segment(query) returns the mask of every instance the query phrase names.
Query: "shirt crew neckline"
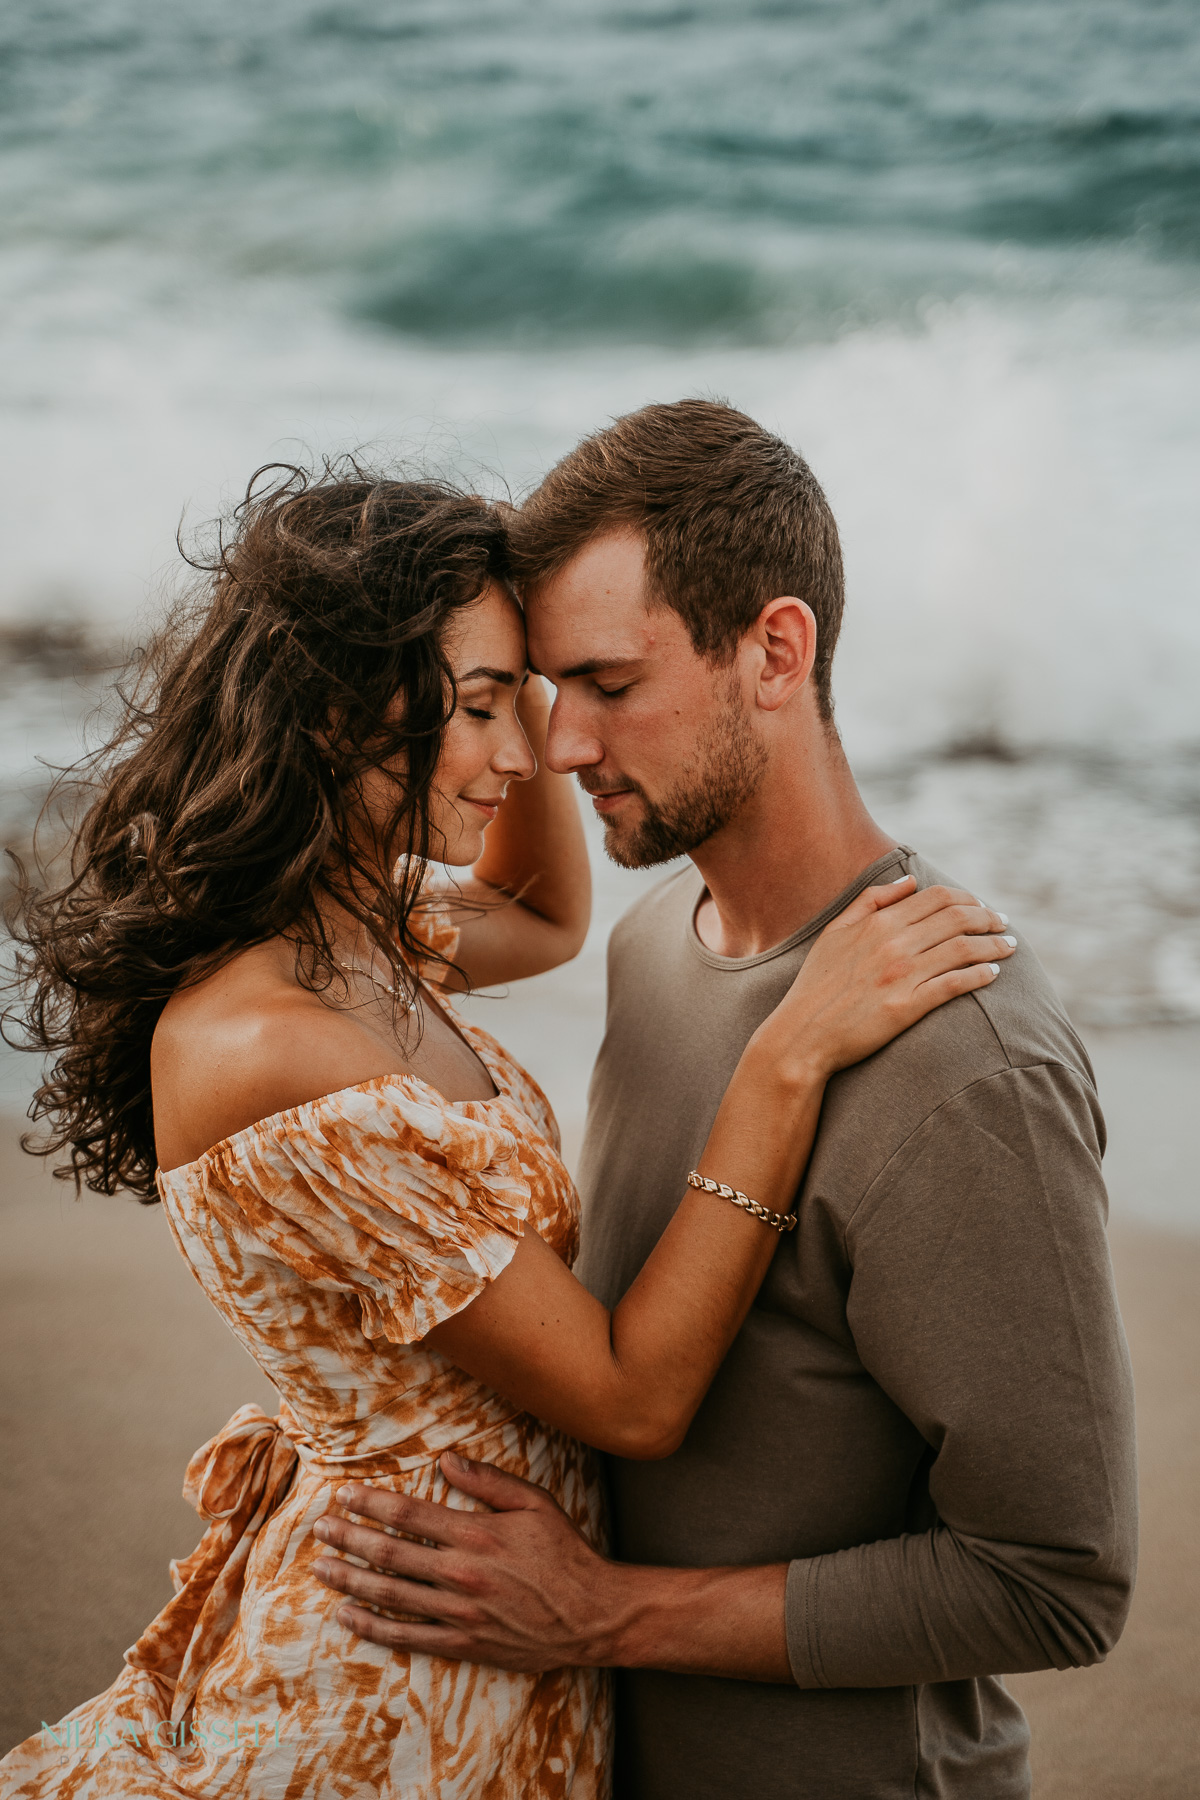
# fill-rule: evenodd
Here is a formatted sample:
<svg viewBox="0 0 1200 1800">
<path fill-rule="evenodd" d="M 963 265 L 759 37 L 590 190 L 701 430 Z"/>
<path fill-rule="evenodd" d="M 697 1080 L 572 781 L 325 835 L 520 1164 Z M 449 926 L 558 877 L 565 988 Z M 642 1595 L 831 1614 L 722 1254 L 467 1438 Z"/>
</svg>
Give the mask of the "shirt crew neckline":
<svg viewBox="0 0 1200 1800">
<path fill-rule="evenodd" d="M 702 880 L 700 890 L 688 913 L 685 934 L 689 949 L 707 967 L 724 972 L 738 972 L 767 963 L 793 950 L 806 939 L 816 934 L 868 886 L 875 884 L 879 875 L 916 854 L 908 845 L 899 844 L 866 868 L 819 913 L 777 945 L 750 956 L 733 958 L 720 956 L 707 948 L 700 939 L 696 927 L 696 914 L 709 892 Z"/>
</svg>

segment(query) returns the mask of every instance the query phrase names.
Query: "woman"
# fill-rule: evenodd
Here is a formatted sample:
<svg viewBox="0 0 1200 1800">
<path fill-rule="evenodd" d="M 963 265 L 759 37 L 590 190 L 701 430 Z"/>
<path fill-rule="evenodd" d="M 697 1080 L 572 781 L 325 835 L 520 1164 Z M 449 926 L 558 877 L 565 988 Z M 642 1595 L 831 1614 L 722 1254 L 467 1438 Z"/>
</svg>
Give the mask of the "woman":
<svg viewBox="0 0 1200 1800">
<path fill-rule="evenodd" d="M 690 1188 L 636 1284 L 610 1315 L 572 1278 L 579 1210 L 544 1095 L 486 1032 L 455 1020 L 447 990 L 527 976 L 566 960 L 581 947 L 590 909 L 586 852 L 571 784 L 536 768 L 547 704 L 527 678 L 521 612 L 506 585 L 503 524 L 484 503 L 431 484 L 375 480 L 355 471 L 310 482 L 296 472 L 246 498 L 192 634 L 161 653 L 153 694 L 132 710 L 77 839 L 71 884 L 26 903 L 34 1039 L 60 1053 L 37 1106 L 88 1186 L 161 1198 L 172 1235 L 212 1301 L 282 1394 L 278 1421 L 245 1406 L 191 1462 L 186 1491 L 211 1524 L 197 1551 L 172 1568 L 178 1593 L 142 1636 L 111 1689 L 5 1759 L 5 1794 L 462 1797 L 597 1796 L 607 1793 L 608 1693 L 594 1670 L 528 1675 L 391 1652 L 351 1636 L 311 1568 L 322 1549 L 311 1530 L 348 1476 L 459 1504 L 438 1459 L 456 1449 L 545 1485 L 594 1542 L 604 1529 L 588 1445 L 634 1457 L 662 1457 L 678 1444 L 761 1283 L 808 1157 L 826 1079 L 953 995 L 988 982 L 1006 951 L 998 917 L 974 906 L 966 968 L 954 895 L 913 895 L 911 881 L 861 896 L 820 938 L 790 994 L 750 1042 L 726 1094 L 698 1169 L 739 1201 Z M 452 906 L 426 886 L 430 860 L 470 870 Z"/>
</svg>

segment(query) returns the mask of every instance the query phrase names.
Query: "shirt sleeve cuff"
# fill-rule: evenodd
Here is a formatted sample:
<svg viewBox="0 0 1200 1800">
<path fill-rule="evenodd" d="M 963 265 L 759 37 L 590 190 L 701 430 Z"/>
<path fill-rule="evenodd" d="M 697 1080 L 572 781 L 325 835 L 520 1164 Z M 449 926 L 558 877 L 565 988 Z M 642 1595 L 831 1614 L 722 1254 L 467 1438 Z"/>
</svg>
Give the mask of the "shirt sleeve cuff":
<svg viewBox="0 0 1200 1800">
<path fill-rule="evenodd" d="M 816 1588 L 821 1557 L 795 1560 L 789 1565 L 785 1593 L 785 1623 L 789 1662 L 797 1687 L 807 1689 L 828 1687 L 821 1669 L 816 1631 Z"/>
</svg>

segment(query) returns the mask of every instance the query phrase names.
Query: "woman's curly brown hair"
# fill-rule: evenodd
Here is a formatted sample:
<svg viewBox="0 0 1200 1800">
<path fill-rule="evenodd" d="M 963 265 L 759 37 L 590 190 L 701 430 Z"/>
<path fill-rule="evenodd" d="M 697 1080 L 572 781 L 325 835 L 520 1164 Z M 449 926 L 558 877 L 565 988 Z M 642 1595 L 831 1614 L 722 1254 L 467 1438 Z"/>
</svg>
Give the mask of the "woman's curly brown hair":
<svg viewBox="0 0 1200 1800">
<path fill-rule="evenodd" d="M 11 928 L 20 950 L 21 1023 L 27 1047 L 55 1057 L 30 1110 L 45 1129 L 26 1149 L 70 1154 L 58 1173 L 103 1194 L 128 1189 L 148 1203 L 156 1199 L 149 1045 L 163 1006 L 178 987 L 205 977 L 242 948 L 282 935 L 295 943 L 299 978 L 317 990 L 341 979 L 317 900 L 332 897 L 355 917 L 393 971 L 398 1006 L 412 994 L 411 958 L 426 956 L 410 921 L 431 853 L 430 790 L 455 692 L 444 646 L 447 621 L 506 573 L 505 529 L 495 508 L 440 481 L 383 479 L 349 460 L 312 475 L 287 464 L 259 469 L 210 559 L 188 559 L 206 574 L 203 593 L 140 654 L 118 729 L 107 745 L 61 776 L 55 798 L 77 801 L 68 880 L 40 891 L 21 869 Z M 356 777 L 400 758 L 393 815 L 364 842 L 364 813 L 355 807 Z"/>
</svg>

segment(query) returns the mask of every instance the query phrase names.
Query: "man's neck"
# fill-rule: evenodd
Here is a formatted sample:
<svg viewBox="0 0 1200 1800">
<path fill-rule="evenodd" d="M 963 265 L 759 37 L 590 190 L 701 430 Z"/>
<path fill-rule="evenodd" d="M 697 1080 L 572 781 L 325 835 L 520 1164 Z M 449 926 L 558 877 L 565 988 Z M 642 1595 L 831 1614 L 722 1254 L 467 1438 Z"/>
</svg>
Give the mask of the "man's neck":
<svg viewBox="0 0 1200 1800">
<path fill-rule="evenodd" d="M 732 821 L 691 855 L 709 890 L 695 921 L 702 942 L 716 954 L 733 958 L 760 954 L 787 939 L 830 904 L 866 868 L 896 845 L 874 822 L 867 811 L 836 734 L 815 722 L 788 755 L 773 756 L 753 797 Z"/>
</svg>

